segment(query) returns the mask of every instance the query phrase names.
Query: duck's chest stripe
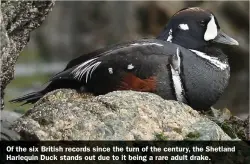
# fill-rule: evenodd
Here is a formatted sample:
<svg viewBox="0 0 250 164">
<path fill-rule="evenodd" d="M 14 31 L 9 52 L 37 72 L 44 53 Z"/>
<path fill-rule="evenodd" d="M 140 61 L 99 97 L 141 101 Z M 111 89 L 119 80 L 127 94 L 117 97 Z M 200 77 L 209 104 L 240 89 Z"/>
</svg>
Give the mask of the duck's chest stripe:
<svg viewBox="0 0 250 164">
<path fill-rule="evenodd" d="M 175 64 L 174 66 L 174 62 L 170 63 L 171 72 L 173 85 L 175 91 L 176 99 L 181 102 L 187 103 L 187 101 L 185 97 L 185 92 L 182 82 L 180 75 L 181 71 L 180 73 L 181 68 L 180 70 L 181 63 L 180 54 L 180 52 L 178 48 L 177 49 L 175 56 L 177 57 L 174 57 L 174 58 L 179 61 L 175 61 L 175 63 L 178 63 L 178 67 L 177 68 Z"/>
</svg>

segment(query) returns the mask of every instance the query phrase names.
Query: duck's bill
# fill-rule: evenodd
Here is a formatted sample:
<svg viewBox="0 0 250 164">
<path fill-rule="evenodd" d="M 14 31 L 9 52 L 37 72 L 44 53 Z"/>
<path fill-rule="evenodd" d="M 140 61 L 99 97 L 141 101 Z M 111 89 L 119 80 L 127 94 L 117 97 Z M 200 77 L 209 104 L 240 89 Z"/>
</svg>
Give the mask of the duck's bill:
<svg viewBox="0 0 250 164">
<path fill-rule="evenodd" d="M 220 30 L 218 34 L 213 41 L 214 42 L 223 44 L 234 45 L 239 45 L 239 43 L 234 39 L 229 36 L 223 32 L 221 31 Z"/>
</svg>

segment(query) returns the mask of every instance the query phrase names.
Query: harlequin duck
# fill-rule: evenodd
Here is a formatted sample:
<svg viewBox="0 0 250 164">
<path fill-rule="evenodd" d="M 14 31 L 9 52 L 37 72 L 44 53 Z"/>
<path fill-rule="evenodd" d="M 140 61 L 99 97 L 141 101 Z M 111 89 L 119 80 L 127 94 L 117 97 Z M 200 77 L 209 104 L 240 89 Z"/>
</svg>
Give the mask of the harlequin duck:
<svg viewBox="0 0 250 164">
<path fill-rule="evenodd" d="M 230 70 L 227 57 L 215 43 L 219 43 L 233 45 L 238 45 L 238 42 L 221 31 L 217 19 L 210 11 L 195 7 L 193 8 L 186 8 L 179 11 L 171 18 L 167 25 L 156 39 L 145 39 L 118 44 L 97 50 L 79 57 L 69 62 L 65 69 L 51 78 L 48 86 L 44 89 L 10 101 L 17 102 L 34 103 L 47 93 L 53 90 L 61 88 L 68 88 L 75 89 L 81 92 L 88 92 L 97 95 L 105 94 L 112 91 L 119 90 L 130 90 L 155 93 L 165 99 L 172 100 L 177 100 L 185 103 L 197 110 L 205 110 L 212 106 L 219 98 L 227 86 L 230 74 Z"/>
</svg>

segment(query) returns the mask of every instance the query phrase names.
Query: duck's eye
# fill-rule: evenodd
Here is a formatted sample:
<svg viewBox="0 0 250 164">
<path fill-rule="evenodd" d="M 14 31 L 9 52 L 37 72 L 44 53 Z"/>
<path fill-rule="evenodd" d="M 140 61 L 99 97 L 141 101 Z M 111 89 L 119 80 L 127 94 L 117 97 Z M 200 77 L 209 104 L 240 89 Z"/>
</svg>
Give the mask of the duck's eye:
<svg viewBox="0 0 250 164">
<path fill-rule="evenodd" d="M 205 26 L 206 24 L 207 23 L 203 20 L 199 22 L 201 26 Z"/>
</svg>

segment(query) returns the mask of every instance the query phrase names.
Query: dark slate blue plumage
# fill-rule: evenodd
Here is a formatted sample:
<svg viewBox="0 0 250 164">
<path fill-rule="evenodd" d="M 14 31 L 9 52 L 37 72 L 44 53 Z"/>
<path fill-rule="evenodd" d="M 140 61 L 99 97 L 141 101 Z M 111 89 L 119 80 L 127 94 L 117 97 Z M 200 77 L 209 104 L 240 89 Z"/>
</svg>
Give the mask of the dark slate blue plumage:
<svg viewBox="0 0 250 164">
<path fill-rule="evenodd" d="M 218 22 L 214 15 L 209 11 L 198 8 L 188 8 L 180 11 L 175 14 L 161 33 L 156 39 L 147 39 L 128 42 L 109 46 L 79 57 L 69 62 L 65 69 L 50 79 L 50 82 L 46 88 L 40 91 L 12 100 L 12 102 L 17 102 L 34 103 L 44 95 L 53 90 L 60 88 L 68 88 L 75 89 L 81 92 L 89 92 L 98 95 L 117 90 L 130 90 L 155 93 L 165 99 L 182 101 L 197 110 L 205 110 L 214 105 L 227 86 L 229 81 L 230 73 L 227 57 L 215 43 L 219 43 L 233 45 L 237 45 L 237 42 L 225 34 L 221 32 Z"/>
</svg>

